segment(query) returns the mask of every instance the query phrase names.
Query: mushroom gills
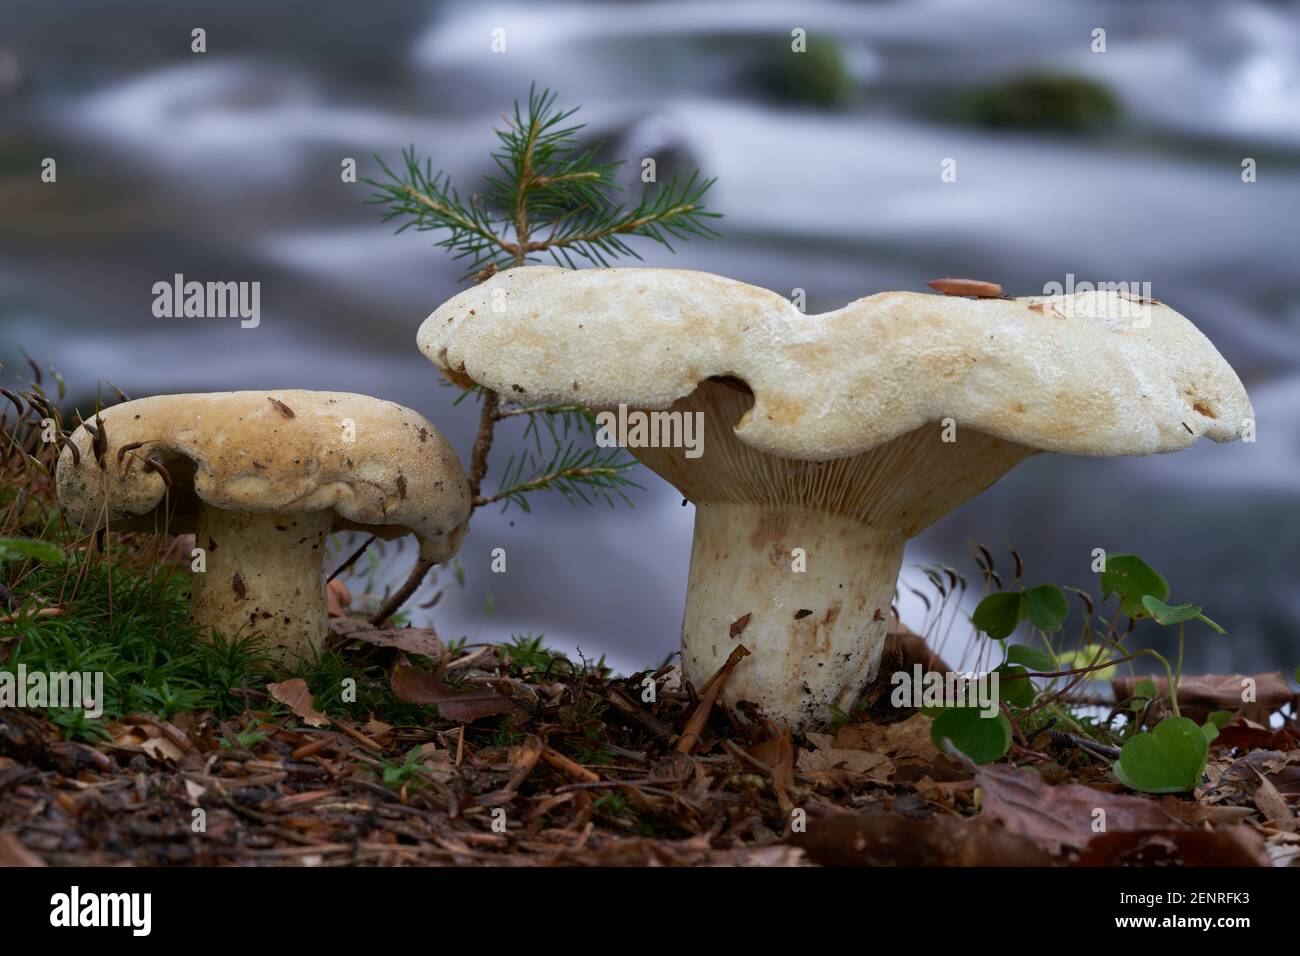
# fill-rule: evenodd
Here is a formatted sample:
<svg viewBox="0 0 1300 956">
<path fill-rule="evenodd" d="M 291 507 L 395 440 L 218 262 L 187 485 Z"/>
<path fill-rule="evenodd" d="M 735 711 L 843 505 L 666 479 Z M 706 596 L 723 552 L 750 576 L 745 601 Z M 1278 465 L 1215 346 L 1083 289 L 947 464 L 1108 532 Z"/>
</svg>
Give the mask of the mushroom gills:
<svg viewBox="0 0 1300 956">
<path fill-rule="evenodd" d="M 272 637 L 267 650 L 279 663 L 291 664 L 316 657 L 329 630 L 324 569 L 327 534 L 331 531 L 332 517 L 330 510 L 283 515 L 264 512 L 233 512 L 199 502 L 196 529 L 196 547 L 204 549 L 205 571 L 195 574 L 191 600 L 191 623 L 208 628 L 207 639 L 212 639 L 214 630 L 228 640 L 258 634 Z"/>
</svg>

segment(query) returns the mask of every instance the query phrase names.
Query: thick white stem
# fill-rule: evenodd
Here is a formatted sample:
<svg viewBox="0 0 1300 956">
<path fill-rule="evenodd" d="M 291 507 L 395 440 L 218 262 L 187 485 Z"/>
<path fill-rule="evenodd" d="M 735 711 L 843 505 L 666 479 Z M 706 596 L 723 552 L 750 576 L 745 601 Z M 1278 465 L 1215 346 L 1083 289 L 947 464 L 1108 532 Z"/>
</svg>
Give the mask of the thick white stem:
<svg viewBox="0 0 1300 956">
<path fill-rule="evenodd" d="M 205 570 L 194 575 L 191 603 L 191 621 L 202 626 L 210 626 L 227 638 L 264 635 L 264 651 L 283 664 L 291 664 L 317 655 L 328 632 L 328 612 L 325 592 L 324 561 L 326 542 L 332 520 L 329 510 L 288 515 L 227 511 L 200 504 L 196 532 L 196 547 L 204 549 Z"/>
<path fill-rule="evenodd" d="M 722 694 L 729 703 L 745 699 L 761 706 L 765 714 L 798 730 L 827 722 L 832 705 L 846 708 L 878 668 L 892 599 L 906 539 L 900 534 L 874 530 L 853 519 L 817 511 L 771 508 L 753 504 L 701 503 L 697 506 L 683 633 L 683 673 L 698 689 L 724 662 L 739 642 L 752 652 L 735 668 Z"/>
</svg>

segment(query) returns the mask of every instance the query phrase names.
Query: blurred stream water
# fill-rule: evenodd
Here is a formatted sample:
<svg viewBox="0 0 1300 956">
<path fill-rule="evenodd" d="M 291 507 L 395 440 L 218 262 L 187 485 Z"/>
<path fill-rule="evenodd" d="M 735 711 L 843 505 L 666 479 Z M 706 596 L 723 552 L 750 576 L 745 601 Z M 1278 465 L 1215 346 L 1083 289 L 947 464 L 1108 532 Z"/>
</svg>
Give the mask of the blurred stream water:
<svg viewBox="0 0 1300 956">
<path fill-rule="evenodd" d="M 1300 659 L 1300 284 L 1296 216 L 1300 200 L 1300 6 L 1293 2 L 954 0 L 786 3 L 777 2 L 441 3 L 189 3 L 8 0 L 0 9 L 0 45 L 21 63 L 26 82 L 0 102 L 0 360 L 11 369 L 21 347 L 56 365 L 81 396 L 108 379 L 132 393 L 282 387 L 341 389 L 383 396 L 419 409 L 447 433 L 467 462 L 476 419 L 413 347 L 419 321 L 456 290 L 465 266 L 447 261 L 426 235 L 393 236 L 364 202 L 367 186 L 340 182 L 340 160 L 354 156 L 365 174 L 412 142 L 469 192 L 486 170 L 501 112 L 533 82 L 554 88 L 624 158 L 653 154 L 719 178 L 709 204 L 725 213 L 723 241 L 642 250 L 647 264 L 711 270 L 787 294 L 805 288 L 811 313 L 887 288 L 919 289 L 937 275 L 975 275 L 1025 295 L 1074 273 L 1079 279 L 1150 281 L 1154 295 L 1190 316 L 1243 376 L 1257 408 L 1259 441 L 1142 460 L 1034 459 L 910 545 L 909 560 L 946 562 L 970 573 L 969 539 L 1021 551 L 1029 579 L 1088 585 L 1091 548 L 1140 552 L 1172 580 L 1175 600 L 1198 600 L 1233 633 L 1192 642 L 1192 669 L 1293 669 Z M 462 553 L 468 584 L 416 618 L 473 640 L 544 631 L 551 643 L 630 668 L 656 663 L 677 646 L 693 515 L 670 487 L 643 471 L 636 509 L 572 509 L 561 500 L 538 500 L 534 515 L 481 513 Z M 1072 137 L 990 131 L 939 120 L 932 104 L 973 85 L 1034 68 L 1092 76 L 1113 90 L 1128 111 L 1123 127 L 1107 136 Z M 851 109 L 833 113 L 769 100 L 754 73 L 787 49 L 792 26 L 837 39 L 860 94 Z M 261 281 L 263 322 L 252 331 L 231 320 L 153 318 L 151 286 L 172 277 Z M 491 548 L 508 549 L 509 575 L 486 573 Z M 208 54 L 188 52 L 192 27 L 208 30 Z M 57 158 L 58 184 L 40 184 L 39 161 Z M 1090 53 L 1090 30 L 1107 29 L 1109 52 Z M 506 428 L 494 472 L 522 436 Z M 943 158 L 959 160 L 958 182 L 939 181 Z M 490 53 L 490 32 L 507 30 L 508 53 Z M 1258 182 L 1242 183 L 1242 158 L 1258 160 Z M 904 593 L 904 618 L 916 622 L 921 605 Z"/>
</svg>

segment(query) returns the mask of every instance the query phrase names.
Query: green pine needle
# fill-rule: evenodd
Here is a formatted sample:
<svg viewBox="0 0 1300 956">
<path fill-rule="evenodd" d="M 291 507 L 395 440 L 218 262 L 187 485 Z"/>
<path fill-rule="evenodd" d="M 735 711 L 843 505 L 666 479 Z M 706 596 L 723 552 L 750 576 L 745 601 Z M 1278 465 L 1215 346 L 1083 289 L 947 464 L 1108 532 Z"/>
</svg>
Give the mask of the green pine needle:
<svg viewBox="0 0 1300 956">
<path fill-rule="evenodd" d="M 397 170 L 376 157 L 385 178 L 365 181 L 375 190 L 368 202 L 382 207 L 381 220 L 398 223 L 397 233 L 409 229 L 439 233 L 436 245 L 458 260 L 468 260 L 475 271 L 485 267 L 518 267 L 548 258 L 558 265 L 574 269 L 580 262 L 603 267 L 622 256 L 641 258 L 628 241 L 637 236 L 673 249 L 674 242 L 719 236 L 707 223 L 721 215 L 705 207 L 705 197 L 714 182 L 695 171 L 683 180 L 674 175 L 666 184 L 647 184 L 638 202 L 629 207 L 619 200 L 622 189 L 615 177 L 622 163 L 601 161 L 599 145 L 582 150 L 578 138 L 585 125 L 572 121 L 577 109 L 559 109 L 555 92 L 533 88 L 524 103 L 516 102 L 504 128 L 496 130 L 499 147 L 492 155 L 494 169 L 485 177 L 486 189 L 465 198 L 444 171 L 435 171 L 432 160 L 420 157 L 413 146 L 403 151 Z M 527 419 L 524 437 L 532 440 L 533 449 L 509 460 L 500 491 L 475 500 L 475 507 L 498 502 L 530 511 L 527 496 L 535 491 L 556 490 L 572 503 L 625 500 L 624 489 L 638 487 L 625 473 L 636 463 L 620 450 L 591 447 L 597 431 L 594 414 L 583 405 L 567 403 L 524 405 L 505 402 L 494 415 L 494 423 L 517 415 Z M 454 404 L 486 391 L 476 385 L 459 395 Z"/>
<path fill-rule="evenodd" d="M 607 449 L 580 446 L 576 441 L 555 446 L 550 456 L 544 460 L 530 451 L 511 457 L 506 466 L 501 490 L 477 503 L 484 505 L 502 502 L 504 512 L 513 503 L 527 513 L 532 511 L 526 496 L 531 492 L 543 490 L 556 490 L 573 505 L 579 501 L 589 505 L 600 499 L 612 507 L 616 496 L 631 505 L 623 489 L 642 487 L 625 474 L 637 463 L 619 448 Z"/>
<path fill-rule="evenodd" d="M 475 268 L 486 265 L 515 266 L 536 262 L 548 255 L 557 264 L 573 269 L 580 260 L 601 267 L 622 256 L 641 257 L 626 241 L 634 236 L 652 240 L 671 250 L 673 241 L 718 237 L 707 221 L 721 216 L 704 205 L 705 196 L 715 181 L 693 172 L 684 181 L 674 176 L 664 185 L 647 184 L 639 201 L 631 209 L 618 200 L 622 189 L 614 177 L 622 162 L 601 162 L 599 145 L 581 150 L 576 137 L 585 125 L 569 122 L 577 109 L 559 110 L 554 92 L 532 88 L 525 107 L 517 101 L 505 128 L 495 131 L 501 148 L 491 156 L 496 169 L 485 177 L 488 190 L 465 199 L 445 172 L 435 171 L 429 158 L 420 159 L 413 146 L 403 151 L 397 171 L 376 156 L 385 178 L 364 180 L 376 190 L 368 202 L 385 207 L 380 219 L 400 222 L 397 230 L 442 231 L 436 244 L 457 259 L 469 259 Z"/>
</svg>

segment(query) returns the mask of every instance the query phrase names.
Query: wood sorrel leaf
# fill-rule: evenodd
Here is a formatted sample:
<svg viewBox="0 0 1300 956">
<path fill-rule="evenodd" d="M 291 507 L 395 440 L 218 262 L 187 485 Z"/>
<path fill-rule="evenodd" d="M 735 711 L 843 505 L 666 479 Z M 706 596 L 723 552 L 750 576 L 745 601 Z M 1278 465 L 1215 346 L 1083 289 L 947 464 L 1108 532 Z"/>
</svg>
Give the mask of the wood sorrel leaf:
<svg viewBox="0 0 1300 956">
<path fill-rule="evenodd" d="M 1190 603 L 1178 605 L 1170 605 L 1150 595 L 1142 597 L 1142 604 L 1149 614 L 1159 623 L 1166 626 L 1184 623 L 1188 620 L 1195 619 L 1202 621 L 1220 634 L 1226 634 L 1225 629 L 1204 615 L 1201 607 Z"/>
<path fill-rule="evenodd" d="M 1184 717 L 1171 717 L 1163 720 L 1151 731 L 1136 734 L 1125 743 L 1113 769 L 1118 780 L 1131 789 L 1152 793 L 1172 793 L 1192 790 L 1200 783 L 1208 753 L 1207 733 L 1193 721 Z"/>
<path fill-rule="evenodd" d="M 1068 614 L 1068 604 L 1062 590 L 1053 584 L 1041 584 L 1025 591 L 1029 619 L 1035 627 L 1047 634 L 1060 630 Z"/>
<path fill-rule="evenodd" d="M 1224 710 L 1214 710 L 1207 717 L 1208 722 L 1214 724 L 1217 728 L 1221 729 L 1225 727 L 1231 722 L 1235 715 L 1232 711 Z"/>
<path fill-rule="evenodd" d="M 1004 639 L 1013 633 L 1026 611 L 1026 602 L 1023 592 L 1015 591 L 990 594 L 980 601 L 972 616 L 972 621 L 978 629 L 994 639 Z"/>
<path fill-rule="evenodd" d="M 1144 678 L 1135 685 L 1133 692 L 1133 698 L 1149 700 L 1155 698 L 1158 692 L 1157 688 L 1153 680 L 1149 678 Z"/>
<path fill-rule="evenodd" d="M 1137 618 L 1147 616 L 1141 602 L 1143 597 L 1150 595 L 1162 601 L 1169 597 L 1169 585 L 1165 579 L 1136 555 L 1117 554 L 1107 556 L 1101 578 L 1104 598 L 1113 593 L 1120 596 L 1122 613 L 1130 617 Z"/>
<path fill-rule="evenodd" d="M 951 740 L 955 747 L 977 764 L 988 764 L 998 759 L 1008 751 L 1012 740 L 1010 723 L 1005 714 L 1000 711 L 993 717 L 984 717 L 979 709 L 970 707 L 958 707 L 945 709 L 931 724 L 931 738 L 936 747 L 942 751 L 944 738 Z"/>
<path fill-rule="evenodd" d="M 1194 618 L 1201 613 L 1201 607 L 1190 603 L 1178 605 L 1170 605 L 1149 594 L 1142 598 L 1142 604 L 1152 618 L 1162 625 L 1168 626 L 1182 623 Z"/>
<path fill-rule="evenodd" d="M 999 677 L 999 697 L 1006 705 L 1024 709 L 1032 705 L 1037 696 L 1037 689 L 1028 676 L 1028 669 L 1017 665 L 1005 664 L 995 670 Z M 1006 678 L 1015 676 L 1015 679 L 1010 680 Z"/>
<path fill-rule="evenodd" d="M 1043 673 L 1051 673 L 1057 669 L 1057 659 L 1049 652 L 1040 650 L 1024 645 L 1011 645 L 1007 650 L 1007 663 L 1022 665 L 1032 671 Z"/>
</svg>

